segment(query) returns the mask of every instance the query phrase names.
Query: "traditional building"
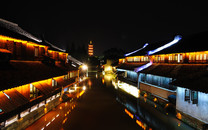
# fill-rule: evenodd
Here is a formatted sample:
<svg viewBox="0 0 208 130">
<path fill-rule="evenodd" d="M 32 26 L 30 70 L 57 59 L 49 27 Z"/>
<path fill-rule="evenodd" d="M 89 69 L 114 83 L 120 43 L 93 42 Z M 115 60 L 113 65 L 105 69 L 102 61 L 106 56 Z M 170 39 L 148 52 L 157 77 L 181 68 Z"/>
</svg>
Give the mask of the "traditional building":
<svg viewBox="0 0 208 130">
<path fill-rule="evenodd" d="M 11 129 L 17 125 L 20 129 L 24 128 L 31 123 L 40 117 L 46 112 L 50 110 L 54 107 L 60 103 L 60 99 L 61 93 L 63 89 L 78 81 L 78 66 L 72 66 L 68 61 L 68 54 L 63 50 L 44 40 L 34 36 L 21 28 L 17 24 L 1 19 L 0 20 L 0 129 L 3 127 L 10 127 Z"/>
<path fill-rule="evenodd" d="M 208 107 L 203 101 L 207 101 L 208 91 L 207 87 L 208 81 L 207 71 L 208 61 L 208 46 L 207 41 L 208 32 L 203 32 L 195 35 L 180 37 L 182 36 L 177 36 L 171 41 L 167 41 L 159 42 L 151 44 L 146 44 L 142 46 L 137 50 L 132 53 L 125 54 L 127 57 L 119 59 L 119 63 L 117 68 L 118 78 L 118 85 L 123 86 L 121 85 L 127 84 L 134 87 L 138 88 L 139 93 L 146 97 L 151 94 L 151 98 L 157 101 L 159 100 L 163 102 L 175 104 L 178 119 L 188 120 L 191 124 L 195 124 L 198 128 L 202 128 L 203 124 L 208 123 L 208 116 L 205 116 L 208 111 L 203 108 Z M 188 106 L 193 108 L 187 109 Z"/>
<path fill-rule="evenodd" d="M 90 43 L 88 45 L 88 54 L 89 56 L 93 56 L 94 54 L 94 50 L 93 45 L 91 40 Z"/>
</svg>

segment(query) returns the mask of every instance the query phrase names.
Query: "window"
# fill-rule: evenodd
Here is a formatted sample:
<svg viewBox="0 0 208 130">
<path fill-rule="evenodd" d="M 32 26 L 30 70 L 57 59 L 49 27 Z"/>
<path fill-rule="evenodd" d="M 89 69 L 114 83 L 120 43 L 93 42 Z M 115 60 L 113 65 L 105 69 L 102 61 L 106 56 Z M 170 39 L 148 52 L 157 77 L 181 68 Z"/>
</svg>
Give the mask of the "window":
<svg viewBox="0 0 208 130">
<path fill-rule="evenodd" d="M 139 57 L 134 57 L 134 61 L 137 62 L 139 61 Z"/>
<path fill-rule="evenodd" d="M 181 54 L 180 56 L 180 60 L 183 60 L 183 56 Z"/>
<path fill-rule="evenodd" d="M 208 55 L 204 54 L 204 60 L 208 60 L 206 58 L 208 57 L 206 56 Z"/>
<path fill-rule="evenodd" d="M 173 60 L 177 61 L 178 60 L 178 56 L 176 55 L 175 54 L 175 59 Z"/>
<path fill-rule="evenodd" d="M 178 53 L 178 58 L 177 62 L 179 63 L 181 59 L 180 53 L 179 55 Z"/>
<path fill-rule="evenodd" d="M 204 59 L 203 58 L 203 55 L 201 53 L 200 55 L 200 60 Z"/>
<path fill-rule="evenodd" d="M 196 60 L 199 60 L 199 55 L 196 55 Z"/>
<path fill-rule="evenodd" d="M 136 83 L 137 79 L 137 73 L 133 71 L 127 71 L 127 78 L 132 81 L 135 81 Z"/>
<path fill-rule="evenodd" d="M 177 88 L 177 87 L 168 83 L 172 82 L 172 79 L 167 77 L 158 76 L 150 74 L 144 74 L 140 73 L 139 77 L 140 81 L 150 84 L 155 85 L 159 87 L 165 88 L 170 90 L 174 90 L 174 92 Z"/>
<path fill-rule="evenodd" d="M 66 75 L 64 75 L 63 79 L 66 80 L 68 79 L 68 74 Z"/>
<path fill-rule="evenodd" d="M 193 104 L 198 104 L 198 92 L 196 91 L 192 91 L 191 95 L 191 99 Z"/>
<path fill-rule="evenodd" d="M 144 57 L 142 55 L 141 59 L 142 63 L 144 61 Z"/>
<path fill-rule="evenodd" d="M 172 56 L 170 54 L 169 59 L 171 62 L 172 60 Z"/>
<path fill-rule="evenodd" d="M 191 61 L 192 60 L 192 56 L 190 54 L 189 56 L 189 60 Z"/>
<path fill-rule="evenodd" d="M 127 71 L 124 72 L 124 77 L 127 78 Z"/>
<path fill-rule="evenodd" d="M 36 87 L 32 84 L 30 84 L 30 99 L 35 98 L 36 91 Z"/>
<path fill-rule="evenodd" d="M 189 101 L 190 99 L 190 90 L 186 89 L 185 90 L 185 101 Z"/>
<path fill-rule="evenodd" d="M 129 62 L 132 62 L 133 60 L 133 58 L 131 57 L 129 58 L 127 58 L 128 63 Z"/>
<path fill-rule="evenodd" d="M 57 81 L 53 79 L 52 80 L 52 87 L 58 86 L 57 85 Z"/>
<path fill-rule="evenodd" d="M 192 104 L 198 104 L 198 92 L 197 91 L 192 91 L 193 90 L 185 89 L 185 101 L 188 101 L 188 103 L 192 103 Z M 190 100 L 192 100 L 190 101 Z M 192 102 L 191 101 L 192 101 Z"/>
<path fill-rule="evenodd" d="M 161 56 L 161 61 L 164 61 L 164 56 Z"/>
<path fill-rule="evenodd" d="M 35 57 L 38 57 L 38 53 L 39 53 L 38 47 L 35 47 L 34 54 Z"/>
</svg>

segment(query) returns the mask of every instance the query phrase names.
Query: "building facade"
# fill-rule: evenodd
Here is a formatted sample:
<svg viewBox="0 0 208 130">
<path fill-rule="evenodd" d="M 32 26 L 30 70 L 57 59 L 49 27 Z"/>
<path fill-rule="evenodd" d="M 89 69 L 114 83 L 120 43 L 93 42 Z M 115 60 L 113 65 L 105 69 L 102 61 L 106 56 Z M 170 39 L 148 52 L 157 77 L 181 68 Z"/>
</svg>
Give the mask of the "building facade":
<svg viewBox="0 0 208 130">
<path fill-rule="evenodd" d="M 163 103 L 170 104 L 174 105 L 176 109 L 176 118 L 185 121 L 192 126 L 196 128 L 202 129 L 208 123 L 207 121 L 208 117 L 207 114 L 202 114 L 208 112 L 205 108 L 207 106 L 206 102 L 208 93 L 207 89 L 208 79 L 207 75 L 208 55 L 208 45 L 203 43 L 208 42 L 206 39 L 208 32 L 203 32 L 195 35 L 187 36 L 177 41 L 177 43 L 175 39 L 173 41 L 160 44 L 159 43 L 151 45 L 149 45 L 145 48 L 141 48 L 135 55 L 126 57 L 119 59 L 119 63 L 117 69 L 118 79 L 118 83 L 123 82 L 138 88 L 139 90 L 139 94 L 146 98 L 152 99 L 153 104 L 159 101 Z M 153 107 L 157 108 L 157 103 Z M 163 108 L 167 107 L 167 105 Z M 156 52 L 153 54 L 151 53 Z"/>
<path fill-rule="evenodd" d="M 60 103 L 63 89 L 68 87 L 76 82 L 79 74 L 78 67 L 71 66 L 68 62 L 68 55 L 65 51 L 42 39 L 36 37 L 24 30 L 16 24 L 2 19 L 0 19 L 0 76 L 0 129 L 9 128 L 13 128 L 17 127 L 21 130 L 33 122 L 40 117 L 45 113 Z"/>
</svg>

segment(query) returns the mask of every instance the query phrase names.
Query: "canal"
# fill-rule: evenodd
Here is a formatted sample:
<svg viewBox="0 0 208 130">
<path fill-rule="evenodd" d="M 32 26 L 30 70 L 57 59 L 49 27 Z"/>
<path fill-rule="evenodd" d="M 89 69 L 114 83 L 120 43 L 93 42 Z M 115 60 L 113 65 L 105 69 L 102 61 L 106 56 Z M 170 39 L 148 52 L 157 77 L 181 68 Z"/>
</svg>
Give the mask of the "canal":
<svg viewBox="0 0 208 130">
<path fill-rule="evenodd" d="M 123 90 L 114 87 L 111 80 L 113 75 L 106 75 L 104 76 L 100 73 L 89 73 L 89 77 L 81 84 L 86 86 L 86 90 L 84 94 L 76 101 L 68 101 L 61 104 L 48 113 L 29 127 L 27 129 L 46 129 L 50 130 L 52 129 L 91 130 L 117 129 L 124 130 L 130 130 L 143 129 L 150 130 L 154 129 L 159 130 L 175 130 L 180 129 L 187 130 L 194 129 L 179 120 L 168 114 L 158 111 L 155 107 L 148 103 L 148 99 L 144 99 L 142 96 L 136 97 L 129 94 Z"/>
<path fill-rule="evenodd" d="M 120 103 L 124 108 L 126 112 L 132 120 L 132 122 L 134 122 L 138 125 L 143 129 L 147 129 L 168 130 L 181 130 L 181 129 L 185 130 L 189 130 L 194 129 L 194 128 L 179 120 L 171 113 L 171 108 L 170 110 L 166 109 L 162 109 L 162 111 L 156 107 L 160 107 L 153 102 L 139 94 L 138 98 L 134 96 L 136 94 L 132 94 L 130 90 L 121 89 L 112 85 L 112 75 L 109 74 L 102 77 L 102 81 L 105 87 L 110 90 L 113 91 L 116 96 L 116 101 Z"/>
</svg>

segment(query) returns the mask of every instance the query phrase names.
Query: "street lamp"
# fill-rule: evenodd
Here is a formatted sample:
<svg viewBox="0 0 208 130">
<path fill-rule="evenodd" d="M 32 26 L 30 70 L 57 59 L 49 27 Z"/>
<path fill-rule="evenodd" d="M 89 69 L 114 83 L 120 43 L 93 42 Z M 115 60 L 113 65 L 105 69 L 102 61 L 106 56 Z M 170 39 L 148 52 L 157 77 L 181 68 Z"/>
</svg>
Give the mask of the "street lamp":
<svg viewBox="0 0 208 130">
<path fill-rule="evenodd" d="M 83 66 L 82 64 L 82 69 L 85 70 L 89 69 L 88 68 L 88 66 L 84 64 Z"/>
</svg>

